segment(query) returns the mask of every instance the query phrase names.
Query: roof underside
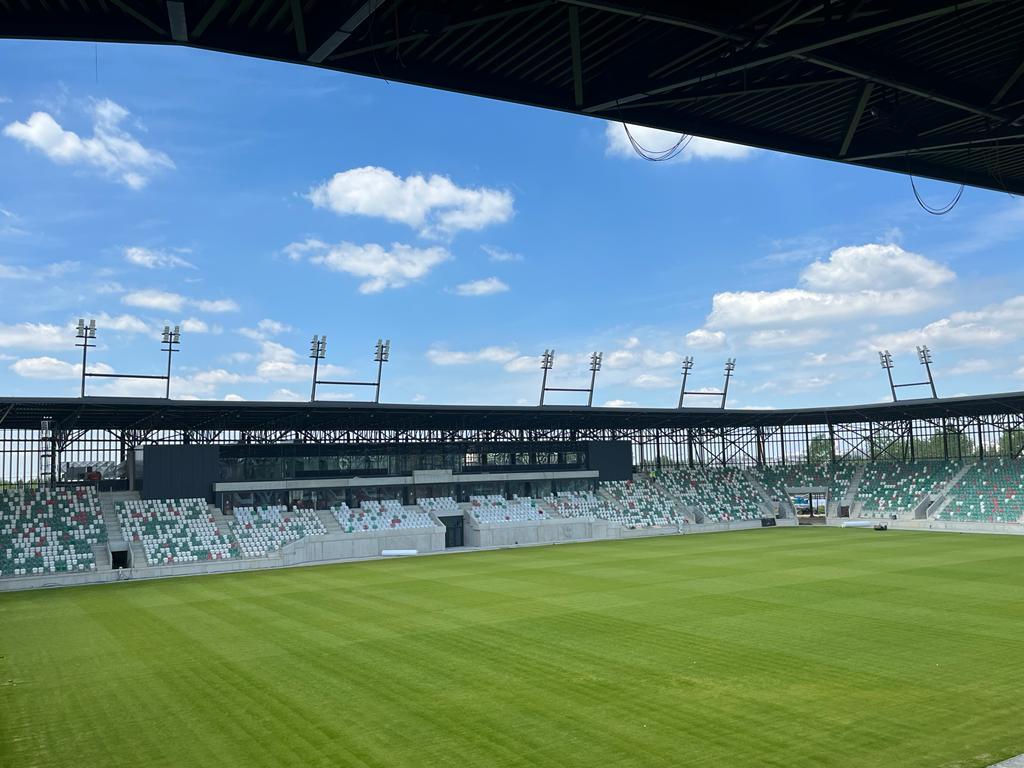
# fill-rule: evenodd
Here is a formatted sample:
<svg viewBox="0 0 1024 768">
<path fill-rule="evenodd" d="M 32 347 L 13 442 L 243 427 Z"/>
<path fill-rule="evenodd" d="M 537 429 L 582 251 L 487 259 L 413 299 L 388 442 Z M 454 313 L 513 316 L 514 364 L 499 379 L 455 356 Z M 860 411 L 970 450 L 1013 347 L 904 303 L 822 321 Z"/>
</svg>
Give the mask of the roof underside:
<svg viewBox="0 0 1024 768">
<path fill-rule="evenodd" d="M 375 430 L 464 432 L 506 430 L 635 430 L 696 428 L 739 428 L 879 422 L 912 419 L 932 419 L 1024 414 L 1024 393 L 1006 394 L 800 410 L 641 409 L 558 406 L 530 407 L 449 406 L 325 402 L 309 403 L 159 400 L 136 398 L 0 398 L 0 429 L 38 430 L 43 419 L 51 419 L 54 430 L 164 431 L 370 431 Z"/>
<path fill-rule="evenodd" d="M 913 0 L 861 0 L 683 3 L 666 0 L 541 0 L 183 0 L 0 0 L 0 37 L 171 43 L 307 64 L 688 133 L 777 150 L 1018 193 L 1024 192 L 1024 6 L 1022 0 L 917 1 Z"/>
</svg>

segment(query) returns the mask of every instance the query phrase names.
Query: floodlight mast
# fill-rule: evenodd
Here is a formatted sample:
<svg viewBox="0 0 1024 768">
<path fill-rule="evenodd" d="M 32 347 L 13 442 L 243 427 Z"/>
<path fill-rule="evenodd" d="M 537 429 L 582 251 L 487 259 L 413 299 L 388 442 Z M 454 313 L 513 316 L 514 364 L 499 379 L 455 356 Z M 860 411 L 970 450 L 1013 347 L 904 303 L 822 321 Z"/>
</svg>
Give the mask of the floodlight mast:
<svg viewBox="0 0 1024 768">
<path fill-rule="evenodd" d="M 76 330 L 76 337 L 81 341 L 75 345 L 82 348 L 81 385 L 80 396 L 85 398 L 85 388 L 87 361 L 87 350 L 91 347 L 95 347 L 95 343 L 89 343 L 96 338 L 96 324 L 95 319 L 90 319 L 87 324 L 83 318 L 79 318 Z"/>
<path fill-rule="evenodd" d="M 602 368 L 603 352 L 593 352 L 590 357 L 590 365 L 591 377 L 589 387 L 578 388 L 552 387 L 547 386 L 548 373 L 553 366 L 554 354 L 554 349 L 546 349 L 541 358 L 541 368 L 543 372 L 540 399 L 540 406 L 544 406 L 546 392 L 584 392 L 588 393 L 587 407 L 592 407 L 597 372 Z"/>
<path fill-rule="evenodd" d="M 691 391 L 687 389 L 688 377 L 693 368 L 693 356 L 687 356 L 683 358 L 681 367 L 682 379 L 677 409 L 683 409 L 686 395 L 697 396 L 715 396 L 720 397 L 720 408 L 725 409 L 730 380 L 735 369 L 736 359 L 732 358 L 727 359 L 725 366 L 725 378 L 724 385 L 721 391 Z"/>
<path fill-rule="evenodd" d="M 910 387 L 929 386 L 933 400 L 938 398 L 931 367 L 933 360 L 931 351 L 926 345 L 916 346 L 919 362 L 925 367 L 927 376 L 926 381 L 911 382 L 895 384 L 892 375 L 893 362 L 891 353 L 887 350 L 878 352 L 880 364 L 887 372 L 893 403 L 898 401 L 896 389 Z"/>
<path fill-rule="evenodd" d="M 545 400 L 545 395 L 547 391 L 547 381 L 548 373 L 553 366 L 553 362 L 555 353 L 555 349 L 546 349 L 541 358 L 542 382 L 539 405 L 543 407 Z"/>
<path fill-rule="evenodd" d="M 314 334 L 310 343 L 310 352 L 309 357 L 314 360 L 311 395 L 310 402 L 316 401 L 316 390 L 318 382 L 318 371 L 319 361 L 325 358 L 327 339 L 326 334 L 322 338 Z"/>
<path fill-rule="evenodd" d="M 681 364 L 682 374 L 682 382 L 680 390 L 677 408 L 681 409 L 683 406 L 685 394 L 687 394 L 686 387 L 689 374 L 693 367 L 693 360 L 692 356 L 685 356 Z"/>
<path fill-rule="evenodd" d="M 730 358 L 726 360 L 724 376 L 725 377 L 721 400 L 721 404 L 720 408 L 724 410 L 726 408 L 726 404 L 730 380 L 735 369 L 736 362 L 735 358 Z"/>
<path fill-rule="evenodd" d="M 310 402 L 316 402 L 317 385 L 332 385 L 374 387 L 375 393 L 373 402 L 379 405 L 380 397 L 383 365 L 388 362 L 390 357 L 391 341 L 379 338 L 375 347 L 374 360 L 377 364 L 377 373 L 375 381 L 345 381 L 323 380 L 318 378 L 319 362 L 326 357 L 327 336 L 318 337 L 314 335 L 310 344 L 310 358 L 314 360 L 312 388 Z"/>
<path fill-rule="evenodd" d="M 887 349 L 878 352 L 879 360 L 881 367 L 886 370 L 890 387 L 893 402 L 897 402 L 896 390 L 892 374 L 893 362 L 891 352 Z"/>
<path fill-rule="evenodd" d="M 389 360 L 391 342 L 390 339 L 383 341 L 379 337 L 375 350 L 375 360 L 378 364 L 374 402 L 379 404 L 383 364 Z"/>
<path fill-rule="evenodd" d="M 168 325 L 165 325 L 162 334 L 163 351 L 167 353 L 166 385 L 165 388 L 165 399 L 170 399 L 171 368 L 172 362 L 172 355 L 177 351 L 180 344 L 180 326 L 175 326 L 172 331 Z"/>
<path fill-rule="evenodd" d="M 592 408 L 593 397 L 596 380 L 596 374 L 601 368 L 603 356 L 603 353 L 599 352 L 595 352 L 591 354 L 590 362 L 591 378 L 587 406 Z"/>
<path fill-rule="evenodd" d="M 927 345 L 922 345 L 917 347 L 917 353 L 921 364 L 925 366 L 929 385 L 931 390 L 933 399 L 938 399 L 934 380 L 930 366 L 932 362 L 931 352 Z"/>
<path fill-rule="evenodd" d="M 81 341 L 75 345 L 83 348 L 81 379 L 81 397 L 86 397 L 86 378 L 95 378 L 154 380 L 165 381 L 165 399 L 169 399 L 169 393 L 171 377 L 171 355 L 178 350 L 177 348 L 180 343 L 180 327 L 176 325 L 172 332 L 169 326 L 165 326 L 162 335 L 162 341 L 167 347 L 160 350 L 168 354 L 167 371 L 165 375 L 147 375 L 87 372 L 87 349 L 97 346 L 90 341 L 95 340 L 97 330 L 95 320 L 91 319 L 87 324 L 83 319 L 79 319 L 76 329 L 76 337 Z"/>
</svg>

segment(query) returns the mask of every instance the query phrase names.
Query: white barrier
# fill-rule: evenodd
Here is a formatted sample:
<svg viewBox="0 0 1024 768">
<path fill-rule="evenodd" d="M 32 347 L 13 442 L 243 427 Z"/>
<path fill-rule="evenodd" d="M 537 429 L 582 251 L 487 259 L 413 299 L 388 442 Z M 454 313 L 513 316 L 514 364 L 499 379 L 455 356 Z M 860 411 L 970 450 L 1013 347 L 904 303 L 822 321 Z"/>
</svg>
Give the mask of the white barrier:
<svg viewBox="0 0 1024 768">
<path fill-rule="evenodd" d="M 853 520 L 851 521 L 846 521 L 841 524 L 841 528 L 872 528 L 881 521 L 873 520 Z"/>
<path fill-rule="evenodd" d="M 389 557 L 406 556 L 417 555 L 418 551 L 414 549 L 386 549 L 381 552 L 382 557 Z"/>
</svg>

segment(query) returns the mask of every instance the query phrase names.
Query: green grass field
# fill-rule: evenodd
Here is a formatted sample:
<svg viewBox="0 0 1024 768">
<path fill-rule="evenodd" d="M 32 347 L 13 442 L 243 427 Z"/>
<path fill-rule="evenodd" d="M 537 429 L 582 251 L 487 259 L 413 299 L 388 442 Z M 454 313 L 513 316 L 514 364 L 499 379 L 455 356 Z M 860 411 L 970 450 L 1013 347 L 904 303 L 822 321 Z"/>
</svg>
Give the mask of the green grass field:
<svg viewBox="0 0 1024 768">
<path fill-rule="evenodd" d="M 1024 538 L 803 528 L 559 546 L 0 595 L 0 767 L 174 766 L 859 766 L 985 766 L 1024 751 Z"/>
</svg>

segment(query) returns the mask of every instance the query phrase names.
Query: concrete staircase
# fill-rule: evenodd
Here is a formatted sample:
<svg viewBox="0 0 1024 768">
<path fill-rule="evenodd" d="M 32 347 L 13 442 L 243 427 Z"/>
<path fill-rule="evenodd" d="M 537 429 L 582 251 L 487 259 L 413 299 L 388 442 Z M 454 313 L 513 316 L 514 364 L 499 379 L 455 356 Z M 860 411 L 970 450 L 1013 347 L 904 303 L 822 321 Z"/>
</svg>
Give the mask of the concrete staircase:
<svg viewBox="0 0 1024 768">
<path fill-rule="evenodd" d="M 327 531 L 328 535 L 335 534 L 340 534 L 342 530 L 339 524 L 331 511 L 329 510 L 317 510 L 317 514 Z"/>
<path fill-rule="evenodd" d="M 136 500 L 140 498 L 139 493 L 135 491 L 126 491 L 124 492 L 105 492 L 99 494 L 104 523 L 107 531 L 110 548 L 115 550 L 124 548 L 126 544 L 118 516 L 115 510 L 115 503 L 119 501 Z"/>
<path fill-rule="evenodd" d="M 852 477 L 846 492 L 841 498 L 835 508 L 826 512 L 832 516 L 837 516 L 841 506 L 848 506 L 852 517 L 854 513 L 854 502 L 861 483 L 863 479 L 865 469 L 862 465 L 855 472 Z"/>
<path fill-rule="evenodd" d="M 785 508 L 787 516 L 795 516 L 795 512 L 791 509 L 787 509 L 777 501 L 771 498 L 766 489 L 757 477 L 751 472 L 745 469 L 740 472 L 757 492 L 761 500 L 759 504 L 763 512 L 773 517 Z M 791 504 L 787 505 L 791 508 Z"/>
<path fill-rule="evenodd" d="M 941 487 L 937 493 L 937 499 L 934 495 L 925 509 L 918 514 L 918 518 L 934 518 L 951 502 L 952 498 L 950 492 L 960 481 L 969 470 L 974 466 L 973 462 L 964 462 L 960 470 Z"/>
</svg>

